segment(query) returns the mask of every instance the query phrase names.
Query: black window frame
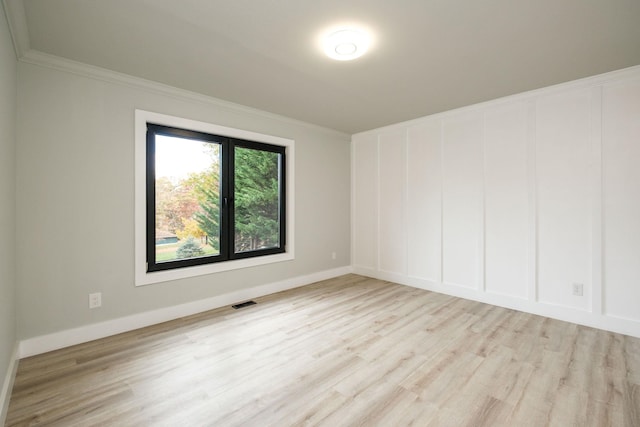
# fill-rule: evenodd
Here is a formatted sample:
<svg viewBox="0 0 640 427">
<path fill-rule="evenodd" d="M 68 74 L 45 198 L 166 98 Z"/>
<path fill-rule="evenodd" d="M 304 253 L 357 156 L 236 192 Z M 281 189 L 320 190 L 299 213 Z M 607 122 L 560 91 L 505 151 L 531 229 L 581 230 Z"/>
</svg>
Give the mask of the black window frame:
<svg viewBox="0 0 640 427">
<path fill-rule="evenodd" d="M 230 137 L 147 122 L 146 139 L 146 250 L 147 272 L 163 271 L 235 260 L 286 253 L 286 147 L 273 144 Z M 156 262 L 156 230 L 155 225 L 156 215 L 155 174 L 155 135 L 170 136 L 220 144 L 221 149 L 220 160 L 220 248 L 218 255 L 208 255 L 195 258 Z M 252 149 L 280 154 L 279 176 L 279 246 L 235 253 L 235 206 L 234 202 L 235 186 L 235 147 Z"/>
</svg>

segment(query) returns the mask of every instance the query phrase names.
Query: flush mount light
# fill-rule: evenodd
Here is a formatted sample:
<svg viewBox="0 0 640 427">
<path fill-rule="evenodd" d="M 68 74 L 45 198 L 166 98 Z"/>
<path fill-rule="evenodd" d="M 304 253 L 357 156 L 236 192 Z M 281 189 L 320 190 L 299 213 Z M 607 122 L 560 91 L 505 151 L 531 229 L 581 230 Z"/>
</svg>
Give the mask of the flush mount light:
<svg viewBox="0 0 640 427">
<path fill-rule="evenodd" d="M 324 44 L 324 51 L 328 57 L 338 60 L 351 60 L 362 56 L 367 50 L 369 46 L 369 38 L 364 32 L 352 29 L 341 29 L 331 33 L 325 37 Z"/>
</svg>

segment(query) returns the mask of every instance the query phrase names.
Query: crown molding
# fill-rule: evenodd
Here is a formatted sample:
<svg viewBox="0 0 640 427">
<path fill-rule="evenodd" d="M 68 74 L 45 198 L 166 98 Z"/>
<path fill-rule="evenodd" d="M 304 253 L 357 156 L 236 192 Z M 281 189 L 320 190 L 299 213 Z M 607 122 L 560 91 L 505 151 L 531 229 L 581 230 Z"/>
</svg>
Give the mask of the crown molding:
<svg viewBox="0 0 640 427">
<path fill-rule="evenodd" d="M 133 88 L 182 100 L 194 101 L 232 112 L 269 119 L 290 125 L 294 125 L 321 132 L 327 135 L 350 142 L 351 135 L 337 130 L 310 123 L 258 109 L 227 101 L 209 96 L 153 81 L 76 61 L 30 49 L 19 58 L 19 62 L 35 65 L 110 83 Z"/>
<path fill-rule="evenodd" d="M 640 78 L 640 65 L 633 66 L 587 77 L 536 89 L 457 108 L 381 127 L 356 133 L 355 135 L 376 135 L 382 132 L 403 130 L 409 127 L 421 125 L 432 120 L 445 120 L 450 117 L 459 117 L 460 115 L 477 113 L 483 111 L 487 108 L 515 102 L 528 102 L 542 96 L 573 90 L 584 89 L 590 87 L 599 86 L 614 83 L 618 81 L 630 79 Z"/>
<path fill-rule="evenodd" d="M 22 58 L 24 54 L 30 50 L 30 43 L 29 34 L 23 0 L 2 0 L 7 21 L 17 59 Z"/>
<path fill-rule="evenodd" d="M 26 13 L 23 0 L 1 0 L 5 13 L 16 56 L 20 62 L 32 64 L 111 83 L 127 86 L 181 99 L 195 101 L 233 112 L 239 112 L 253 116 L 265 118 L 292 125 L 302 126 L 349 142 L 351 135 L 337 130 L 310 123 L 220 99 L 153 81 L 56 56 L 31 49 Z"/>
</svg>

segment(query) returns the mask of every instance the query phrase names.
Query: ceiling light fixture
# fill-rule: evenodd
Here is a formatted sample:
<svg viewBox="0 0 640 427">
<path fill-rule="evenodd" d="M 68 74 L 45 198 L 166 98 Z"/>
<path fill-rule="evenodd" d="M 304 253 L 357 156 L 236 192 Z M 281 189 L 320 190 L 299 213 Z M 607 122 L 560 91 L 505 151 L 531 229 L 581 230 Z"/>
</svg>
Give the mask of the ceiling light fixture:
<svg viewBox="0 0 640 427">
<path fill-rule="evenodd" d="M 352 29 L 341 29 L 330 34 L 325 37 L 324 48 L 326 55 L 333 59 L 345 61 L 354 59 L 363 55 L 367 50 L 369 46 L 369 37 L 364 33 L 360 31 Z"/>
</svg>

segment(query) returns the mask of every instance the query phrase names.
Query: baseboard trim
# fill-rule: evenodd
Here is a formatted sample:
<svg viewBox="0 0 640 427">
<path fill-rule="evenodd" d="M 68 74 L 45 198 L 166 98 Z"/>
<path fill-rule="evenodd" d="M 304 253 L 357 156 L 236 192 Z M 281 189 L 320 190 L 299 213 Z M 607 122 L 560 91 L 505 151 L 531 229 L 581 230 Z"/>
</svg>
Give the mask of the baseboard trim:
<svg viewBox="0 0 640 427">
<path fill-rule="evenodd" d="M 518 297 L 490 293 L 472 288 L 459 287 L 417 278 L 410 278 L 401 274 L 386 273 L 378 271 L 373 273 L 370 269 L 364 269 L 356 267 L 354 273 L 413 287 L 461 298 L 476 301 L 501 307 L 568 322 L 634 337 L 640 338 L 640 322 L 630 319 L 617 318 L 606 314 L 602 314 L 576 308 L 523 299 Z"/>
<path fill-rule="evenodd" d="M 12 390 L 17 370 L 19 349 L 19 344 L 17 341 L 13 350 L 12 355 L 0 392 L 0 426 L 5 425 Z"/>
<path fill-rule="evenodd" d="M 344 275 L 352 272 L 351 265 L 334 269 L 327 270 L 241 290 L 201 300 L 132 315 L 124 317 L 23 340 L 19 344 L 19 358 L 23 358 L 94 340 L 191 315 L 250 299 L 298 287 Z"/>
</svg>

